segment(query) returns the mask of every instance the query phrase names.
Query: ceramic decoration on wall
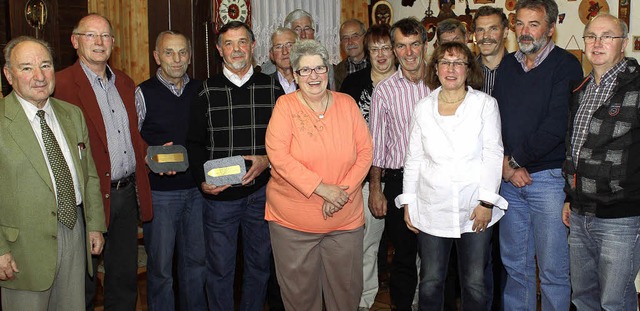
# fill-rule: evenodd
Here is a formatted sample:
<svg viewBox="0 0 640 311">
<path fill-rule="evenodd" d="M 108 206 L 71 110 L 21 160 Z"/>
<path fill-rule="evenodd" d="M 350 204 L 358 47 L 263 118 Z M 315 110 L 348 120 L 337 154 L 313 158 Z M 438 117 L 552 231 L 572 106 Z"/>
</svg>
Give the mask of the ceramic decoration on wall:
<svg viewBox="0 0 640 311">
<path fill-rule="evenodd" d="M 578 9 L 578 13 L 579 17 L 583 24 L 585 24 L 599 13 L 603 12 L 609 12 L 609 6 L 606 0 L 583 0 L 580 4 Z"/>
<path fill-rule="evenodd" d="M 518 0 L 506 0 L 505 3 L 505 9 L 509 11 L 513 11 L 515 8 L 517 1 Z"/>
</svg>

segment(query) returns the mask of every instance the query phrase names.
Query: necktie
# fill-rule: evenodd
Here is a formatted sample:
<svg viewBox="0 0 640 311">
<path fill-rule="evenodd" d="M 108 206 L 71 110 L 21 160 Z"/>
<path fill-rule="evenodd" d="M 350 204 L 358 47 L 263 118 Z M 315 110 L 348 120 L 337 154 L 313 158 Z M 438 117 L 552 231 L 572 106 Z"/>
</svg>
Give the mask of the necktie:
<svg viewBox="0 0 640 311">
<path fill-rule="evenodd" d="M 37 115 L 40 119 L 40 123 L 47 156 L 55 181 L 58 210 L 58 221 L 72 230 L 77 220 L 75 194 L 72 177 L 69 168 L 56 139 L 51 129 L 47 124 L 45 120 L 45 110 L 38 110 Z"/>
</svg>

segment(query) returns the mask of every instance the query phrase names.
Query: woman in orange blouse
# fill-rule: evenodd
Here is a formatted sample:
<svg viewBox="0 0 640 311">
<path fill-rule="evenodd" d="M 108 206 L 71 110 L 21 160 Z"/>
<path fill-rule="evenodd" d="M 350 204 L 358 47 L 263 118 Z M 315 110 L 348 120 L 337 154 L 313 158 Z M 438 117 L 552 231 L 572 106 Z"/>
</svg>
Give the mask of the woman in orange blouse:
<svg viewBox="0 0 640 311">
<path fill-rule="evenodd" d="M 293 45 L 291 52 L 291 62 L 299 90 L 278 98 L 266 134 L 266 148 L 272 167 L 272 177 L 267 186 L 266 218 L 269 224 L 277 274 L 286 310 L 322 310 L 323 299 L 326 310 L 357 310 L 362 288 L 363 199 L 361 187 L 372 160 L 372 144 L 368 128 L 354 100 L 348 95 L 327 90 L 328 54 L 325 48 L 313 40 L 302 40 Z"/>
</svg>

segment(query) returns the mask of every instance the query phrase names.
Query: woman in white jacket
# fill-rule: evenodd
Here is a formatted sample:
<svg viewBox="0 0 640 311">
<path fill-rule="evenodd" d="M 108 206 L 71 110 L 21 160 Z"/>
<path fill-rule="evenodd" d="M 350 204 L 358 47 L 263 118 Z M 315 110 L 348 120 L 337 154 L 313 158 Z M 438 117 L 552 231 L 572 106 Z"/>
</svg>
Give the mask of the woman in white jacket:
<svg viewBox="0 0 640 311">
<path fill-rule="evenodd" d="M 403 194 L 396 198 L 396 205 L 405 207 L 405 220 L 409 228 L 418 234 L 418 246 L 421 262 L 419 293 L 419 310 L 442 310 L 444 286 L 451 247 L 455 245 L 458 255 L 458 267 L 462 292 L 462 310 L 485 310 L 489 294 L 485 288 L 484 273 L 490 251 L 491 228 L 504 214 L 508 204 L 498 193 L 501 176 L 503 153 L 500 119 L 497 102 L 494 98 L 478 90 L 482 83 L 482 73 L 469 48 L 462 43 L 448 42 L 437 47 L 430 60 L 425 81 L 434 92 L 416 104 L 410 131 L 409 145 L 404 168 Z"/>
</svg>

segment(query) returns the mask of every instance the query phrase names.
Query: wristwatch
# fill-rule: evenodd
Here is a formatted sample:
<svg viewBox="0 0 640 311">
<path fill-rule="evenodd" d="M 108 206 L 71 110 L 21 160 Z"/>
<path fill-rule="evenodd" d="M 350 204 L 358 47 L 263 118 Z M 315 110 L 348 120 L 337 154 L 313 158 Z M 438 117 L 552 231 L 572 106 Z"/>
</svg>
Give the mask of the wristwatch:
<svg viewBox="0 0 640 311">
<path fill-rule="evenodd" d="M 521 167 L 515 160 L 512 156 L 509 156 L 508 164 L 510 168 L 515 169 L 521 168 Z"/>
<path fill-rule="evenodd" d="M 478 201 L 480 202 L 479 205 L 484 207 L 486 208 L 493 209 L 494 206 L 495 205 L 484 201 Z"/>
</svg>

